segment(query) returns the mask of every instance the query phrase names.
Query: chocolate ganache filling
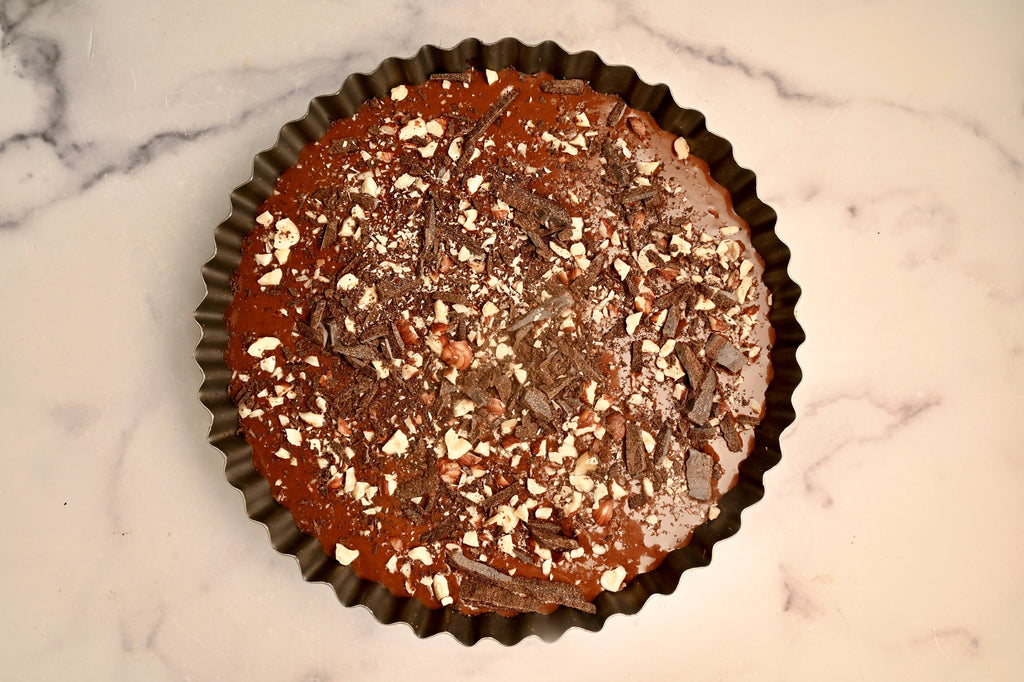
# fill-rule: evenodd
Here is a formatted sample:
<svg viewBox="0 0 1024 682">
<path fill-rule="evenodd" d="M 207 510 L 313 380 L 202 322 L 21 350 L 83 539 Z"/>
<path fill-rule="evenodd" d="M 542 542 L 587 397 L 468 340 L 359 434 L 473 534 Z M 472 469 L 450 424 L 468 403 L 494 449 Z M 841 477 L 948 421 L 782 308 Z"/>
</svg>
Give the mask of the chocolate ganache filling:
<svg viewBox="0 0 1024 682">
<path fill-rule="evenodd" d="M 398 86 L 385 98 L 368 101 L 350 118 L 339 120 L 282 175 L 244 242 L 228 311 L 230 390 L 257 468 L 303 531 L 316 537 L 330 556 L 397 594 L 468 613 L 550 611 L 562 605 L 593 613 L 592 601 L 602 590 L 617 591 L 689 542 L 694 528 L 717 515 L 716 501 L 736 482 L 738 465 L 750 452 L 771 372 L 770 297 L 747 224 L 734 212 L 730 197 L 680 139 L 614 96 L 594 92 L 586 82 L 506 71 L 436 74 L 420 86 Z"/>
</svg>

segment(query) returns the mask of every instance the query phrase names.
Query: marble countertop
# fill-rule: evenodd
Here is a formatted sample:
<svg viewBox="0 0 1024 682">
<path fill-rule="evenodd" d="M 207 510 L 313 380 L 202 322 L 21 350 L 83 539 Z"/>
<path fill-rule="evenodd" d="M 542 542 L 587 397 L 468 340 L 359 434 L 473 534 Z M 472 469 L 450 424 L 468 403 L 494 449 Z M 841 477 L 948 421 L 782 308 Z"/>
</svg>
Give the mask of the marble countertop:
<svg viewBox="0 0 1024 682">
<path fill-rule="evenodd" d="M 536 3 L 535 12 L 493 3 L 448 3 L 444 10 L 398 1 L 282 3 L 10 0 L 0 3 L 0 299 L 7 318 L 0 331 L 7 389 L 1 416 L 5 467 L 0 486 L 8 537 L 0 574 L 0 668 L 13 679 L 504 679 L 527 670 L 539 679 L 609 680 L 666 678 L 803 680 L 846 679 L 1011 680 L 1024 676 L 1024 610 L 1023 457 L 1011 425 L 1024 413 L 1024 274 L 1020 266 L 1024 210 L 1024 6 L 1017 2 L 677 3 Z M 767 496 L 745 513 L 739 535 L 717 545 L 711 567 L 686 573 L 675 595 L 653 598 L 638 615 L 613 617 L 599 634 L 572 630 L 553 645 L 530 639 L 509 650 L 489 640 L 469 649 L 444 636 L 418 641 L 405 625 L 381 626 L 362 608 L 344 609 L 327 586 L 304 583 L 293 558 L 277 554 L 223 476 L 223 458 L 205 440 L 210 417 L 195 396 L 201 378 L 192 353 L 200 334 L 191 314 L 204 294 L 199 269 L 213 251 L 213 228 L 228 212 L 228 193 L 250 175 L 253 154 L 273 144 L 281 124 L 303 114 L 311 97 L 336 90 L 345 76 L 430 43 L 448 46 L 469 35 L 557 41 L 570 50 L 594 49 L 607 61 L 631 64 L 647 81 L 668 83 L 678 102 L 705 112 L 711 129 L 732 141 L 739 163 L 757 172 L 759 195 L 779 213 L 778 233 L 794 252 L 790 272 L 804 290 L 797 312 L 809 338 L 798 355 L 806 377 L 794 397 L 798 419 L 783 437 L 783 461 L 766 476 Z"/>
</svg>

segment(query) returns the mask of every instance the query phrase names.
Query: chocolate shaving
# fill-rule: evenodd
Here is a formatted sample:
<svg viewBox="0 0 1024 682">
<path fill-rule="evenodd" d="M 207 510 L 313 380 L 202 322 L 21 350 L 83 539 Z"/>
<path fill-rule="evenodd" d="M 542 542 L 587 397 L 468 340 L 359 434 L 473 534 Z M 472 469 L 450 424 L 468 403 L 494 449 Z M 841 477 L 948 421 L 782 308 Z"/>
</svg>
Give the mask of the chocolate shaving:
<svg viewBox="0 0 1024 682">
<path fill-rule="evenodd" d="M 418 506 L 406 500 L 400 500 L 400 507 L 403 514 L 414 523 L 419 524 L 424 520 L 424 515 Z"/>
<path fill-rule="evenodd" d="M 709 369 L 705 374 L 695 394 L 690 397 L 691 401 L 687 409 L 687 418 L 698 425 L 703 425 L 708 421 L 713 405 L 714 398 L 717 387 L 717 375 L 715 371 Z"/>
<path fill-rule="evenodd" d="M 430 80 L 441 81 L 445 80 L 463 83 L 471 83 L 471 72 L 463 72 L 461 73 L 435 73 L 430 75 Z"/>
<path fill-rule="evenodd" d="M 509 576 L 485 564 L 469 559 L 459 552 L 447 552 L 446 559 L 453 568 L 467 574 L 460 584 L 460 598 L 466 602 L 483 603 L 500 608 L 535 611 L 544 603 L 560 604 L 594 614 L 596 610 L 593 604 L 584 600 L 578 588 L 574 585 L 552 581 Z"/>
<path fill-rule="evenodd" d="M 552 94 L 573 95 L 581 95 L 584 90 L 584 82 L 579 79 L 567 79 L 565 80 L 555 80 L 543 83 L 540 87 L 543 92 Z"/>
<path fill-rule="evenodd" d="M 634 422 L 627 422 L 626 426 L 625 443 L 625 457 L 627 470 L 630 475 L 637 476 L 647 468 L 646 453 L 642 440 L 640 427 Z"/>
<path fill-rule="evenodd" d="M 507 405 L 512 392 L 512 382 L 510 377 L 506 375 L 502 375 L 495 380 L 494 385 L 502 402 Z"/>
<path fill-rule="evenodd" d="M 736 420 L 730 412 L 726 411 L 720 421 L 719 427 L 729 450 L 733 452 L 739 452 L 742 448 L 742 441 L 738 433 Z"/>
<path fill-rule="evenodd" d="M 357 255 L 346 263 L 344 267 L 338 272 L 335 283 L 335 288 L 337 288 L 337 283 L 344 275 L 361 269 L 365 263 L 365 258 L 361 255 Z"/>
<path fill-rule="evenodd" d="M 627 504 L 631 510 L 639 509 L 648 503 L 649 499 L 645 492 L 641 491 L 630 495 L 627 499 Z"/>
<path fill-rule="evenodd" d="M 472 157 L 476 144 L 488 127 L 496 121 L 518 95 L 520 91 L 509 85 L 501 94 L 488 110 L 465 135 L 462 147 L 462 153 L 456 164 L 456 170 L 462 170 L 469 162 Z"/>
<path fill-rule="evenodd" d="M 525 495 L 525 490 L 521 484 L 517 482 L 509 485 L 497 492 L 493 494 L 480 503 L 480 507 L 485 511 L 489 511 L 494 507 L 499 505 L 508 503 L 511 499 L 517 495 Z"/>
<path fill-rule="evenodd" d="M 615 102 L 607 117 L 606 122 L 609 127 L 613 127 L 619 124 L 621 121 L 625 112 L 626 105 L 622 100 Z"/>
<path fill-rule="evenodd" d="M 483 249 L 473 241 L 474 240 L 462 231 L 457 229 L 452 229 L 445 227 L 437 227 L 438 231 L 459 246 L 465 246 L 474 256 L 483 256 L 485 253 Z"/>
<path fill-rule="evenodd" d="M 711 497 L 713 460 L 711 456 L 701 451 L 690 449 L 687 455 L 685 466 L 685 474 L 689 496 L 700 501 L 708 501 Z"/>
<path fill-rule="evenodd" d="M 399 352 L 404 353 L 406 348 L 405 343 L 399 331 L 395 321 L 390 321 L 389 327 L 391 334 L 391 341 L 394 343 L 395 347 Z"/>
<path fill-rule="evenodd" d="M 707 356 L 723 368 L 732 373 L 738 373 L 747 363 L 747 357 L 739 350 L 730 344 L 726 338 L 718 334 L 713 333 L 709 337 L 705 345 L 705 352 Z"/>
</svg>

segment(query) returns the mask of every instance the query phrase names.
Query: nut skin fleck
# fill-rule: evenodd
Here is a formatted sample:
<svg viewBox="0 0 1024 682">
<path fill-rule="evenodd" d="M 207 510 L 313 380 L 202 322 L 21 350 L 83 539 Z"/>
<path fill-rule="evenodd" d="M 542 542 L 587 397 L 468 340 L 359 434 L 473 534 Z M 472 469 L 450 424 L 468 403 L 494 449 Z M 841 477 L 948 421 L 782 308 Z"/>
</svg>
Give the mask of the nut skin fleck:
<svg viewBox="0 0 1024 682">
<path fill-rule="evenodd" d="M 460 371 L 468 369 L 473 360 L 474 354 L 467 341 L 451 341 L 443 349 L 441 355 L 441 360 L 446 364 Z"/>
<path fill-rule="evenodd" d="M 620 413 L 614 412 L 605 419 L 605 427 L 610 437 L 616 441 L 620 441 L 624 438 L 626 429 L 626 422 L 625 417 Z"/>
</svg>

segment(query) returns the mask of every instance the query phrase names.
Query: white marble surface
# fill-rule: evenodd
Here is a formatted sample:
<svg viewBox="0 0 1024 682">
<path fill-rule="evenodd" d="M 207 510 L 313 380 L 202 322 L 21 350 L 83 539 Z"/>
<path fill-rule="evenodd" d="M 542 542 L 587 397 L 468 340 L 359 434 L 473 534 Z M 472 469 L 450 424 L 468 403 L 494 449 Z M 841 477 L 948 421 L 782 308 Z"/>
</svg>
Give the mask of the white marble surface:
<svg viewBox="0 0 1024 682">
<path fill-rule="evenodd" d="M 795 680 L 846 679 L 1012 680 L 1022 675 L 1024 459 L 1015 425 L 1024 413 L 1024 276 L 1020 268 L 1024 211 L 1024 8 L 1019 2 L 677 3 L 537 3 L 533 12 L 504 3 L 454 3 L 444 12 L 413 2 L 90 2 L 6 0 L 0 3 L 0 289 L 4 378 L 2 507 L 7 527 L 0 577 L 0 668 L 7 679 L 409 679 L 505 679 L 527 670 L 538 678 L 596 680 L 687 678 Z M 784 436 L 784 461 L 766 476 L 767 497 L 745 514 L 739 535 L 717 546 L 711 568 L 687 572 L 676 595 L 654 598 L 637 617 L 614 617 L 600 634 L 572 631 L 553 645 L 531 639 L 510 650 L 488 641 L 468 650 L 446 636 L 418 641 L 405 626 L 379 626 L 364 610 L 342 608 L 328 587 L 304 583 L 293 559 L 272 551 L 264 528 L 246 519 L 239 494 L 224 481 L 221 456 L 204 442 L 209 417 L 195 397 L 201 375 L 191 356 L 199 334 L 191 313 L 203 294 L 199 268 L 213 251 L 212 229 L 227 213 L 229 191 L 248 177 L 254 153 L 272 144 L 281 124 L 302 114 L 309 100 L 390 55 L 408 56 L 424 43 L 452 44 L 469 35 L 555 41 L 634 66 L 646 80 L 669 83 L 678 101 L 706 113 L 711 129 L 733 141 L 739 162 L 758 173 L 760 194 L 780 215 L 778 232 L 793 250 L 791 273 L 804 289 L 798 312 L 809 339 L 799 355 L 806 376 L 795 397 L 799 420 Z"/>
</svg>

